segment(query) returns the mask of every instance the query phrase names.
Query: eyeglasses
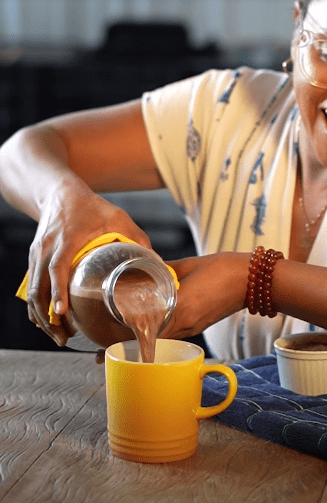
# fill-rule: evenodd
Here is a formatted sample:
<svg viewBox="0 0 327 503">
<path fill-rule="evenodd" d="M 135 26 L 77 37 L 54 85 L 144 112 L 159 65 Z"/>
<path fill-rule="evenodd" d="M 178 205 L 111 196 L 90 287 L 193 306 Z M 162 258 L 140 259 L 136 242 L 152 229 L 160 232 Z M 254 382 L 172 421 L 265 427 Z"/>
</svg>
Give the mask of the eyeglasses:
<svg viewBox="0 0 327 503">
<path fill-rule="evenodd" d="M 297 48 L 300 66 L 304 75 L 310 82 L 314 86 L 327 89 L 327 33 L 317 33 L 303 28 L 303 15 L 301 11 L 300 15 L 299 36 L 297 42 Z M 316 23 L 311 16 L 307 14 L 314 24 Z"/>
</svg>

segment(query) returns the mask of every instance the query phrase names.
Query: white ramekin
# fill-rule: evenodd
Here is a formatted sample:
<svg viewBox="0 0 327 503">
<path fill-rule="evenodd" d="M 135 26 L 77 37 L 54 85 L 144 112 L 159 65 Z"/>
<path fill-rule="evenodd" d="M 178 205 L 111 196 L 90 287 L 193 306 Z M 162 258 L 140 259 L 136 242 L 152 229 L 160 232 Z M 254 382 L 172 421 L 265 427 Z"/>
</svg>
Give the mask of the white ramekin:
<svg viewBox="0 0 327 503">
<path fill-rule="evenodd" d="M 293 334 L 276 340 L 274 344 L 276 352 L 280 383 L 282 387 L 300 394 L 315 396 L 323 394 L 327 394 L 327 351 L 317 351 L 290 349 L 288 346 L 295 342 L 300 343 L 327 344 L 327 332 L 319 332 L 315 333 L 307 332 L 308 333 Z"/>
</svg>

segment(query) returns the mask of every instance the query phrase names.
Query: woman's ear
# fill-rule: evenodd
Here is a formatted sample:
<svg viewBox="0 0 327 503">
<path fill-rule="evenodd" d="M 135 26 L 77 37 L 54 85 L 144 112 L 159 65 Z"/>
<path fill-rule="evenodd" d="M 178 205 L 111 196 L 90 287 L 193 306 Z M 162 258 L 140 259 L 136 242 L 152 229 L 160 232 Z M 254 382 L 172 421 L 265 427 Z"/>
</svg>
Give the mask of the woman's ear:
<svg viewBox="0 0 327 503">
<path fill-rule="evenodd" d="M 294 4 L 293 20 L 295 23 L 299 16 L 303 5 L 301 1 L 300 0 L 296 0 Z"/>
<path fill-rule="evenodd" d="M 295 44 L 296 37 L 296 33 L 299 25 L 300 17 L 301 12 L 303 5 L 301 0 L 297 0 L 294 2 L 293 19 L 293 30 L 291 44 L 290 51 L 291 59 L 293 62 L 295 57 L 296 43 Z"/>
</svg>

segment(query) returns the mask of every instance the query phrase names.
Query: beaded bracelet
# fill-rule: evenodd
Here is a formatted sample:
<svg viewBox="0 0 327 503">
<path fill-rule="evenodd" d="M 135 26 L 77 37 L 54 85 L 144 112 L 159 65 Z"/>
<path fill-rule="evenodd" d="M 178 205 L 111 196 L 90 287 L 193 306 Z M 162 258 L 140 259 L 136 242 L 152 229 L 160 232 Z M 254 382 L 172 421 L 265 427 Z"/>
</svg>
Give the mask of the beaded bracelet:
<svg viewBox="0 0 327 503">
<path fill-rule="evenodd" d="M 257 274 L 261 257 L 265 251 L 264 246 L 257 246 L 251 256 L 249 270 L 247 290 L 246 297 L 247 304 L 250 314 L 256 314 L 258 311 L 256 304 L 256 291 L 257 283 L 256 285 Z"/>
<path fill-rule="evenodd" d="M 263 247 L 257 247 L 251 257 L 249 271 L 246 299 L 250 314 L 255 314 L 259 312 L 261 316 L 267 316 L 271 318 L 275 317 L 278 313 L 272 309 L 271 295 L 272 281 L 274 268 L 277 261 L 278 260 L 284 257 L 283 253 L 270 249 L 266 251 Z"/>
</svg>

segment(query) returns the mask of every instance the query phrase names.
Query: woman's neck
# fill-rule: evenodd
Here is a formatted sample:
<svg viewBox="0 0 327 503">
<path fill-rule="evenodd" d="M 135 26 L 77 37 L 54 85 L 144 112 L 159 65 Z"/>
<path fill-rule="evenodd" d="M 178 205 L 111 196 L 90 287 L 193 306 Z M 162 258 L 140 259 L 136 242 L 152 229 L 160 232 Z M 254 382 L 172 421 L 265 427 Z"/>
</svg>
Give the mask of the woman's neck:
<svg viewBox="0 0 327 503">
<path fill-rule="evenodd" d="M 321 184 L 327 188 L 327 167 L 321 164 L 315 155 L 314 151 L 311 145 L 309 140 L 305 129 L 301 121 L 299 133 L 299 155 L 301 174 L 302 186 L 305 191 L 305 185 L 311 186 L 316 184 L 321 185 Z"/>
<path fill-rule="evenodd" d="M 304 130 L 300 126 L 299 139 L 299 152 L 298 167 L 294 197 L 290 246 L 289 253 L 289 259 L 304 262 L 308 260 L 310 253 L 326 211 L 327 207 L 327 168 L 321 165 L 313 155 L 308 139 Z"/>
<path fill-rule="evenodd" d="M 298 168 L 301 181 L 302 193 L 303 202 L 309 219 L 314 219 L 327 204 L 327 167 L 321 164 L 316 157 L 308 139 L 307 134 L 302 124 L 301 123 L 299 134 L 299 163 Z"/>
</svg>

